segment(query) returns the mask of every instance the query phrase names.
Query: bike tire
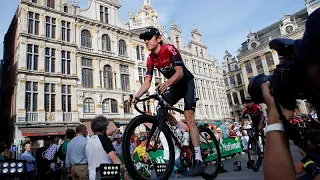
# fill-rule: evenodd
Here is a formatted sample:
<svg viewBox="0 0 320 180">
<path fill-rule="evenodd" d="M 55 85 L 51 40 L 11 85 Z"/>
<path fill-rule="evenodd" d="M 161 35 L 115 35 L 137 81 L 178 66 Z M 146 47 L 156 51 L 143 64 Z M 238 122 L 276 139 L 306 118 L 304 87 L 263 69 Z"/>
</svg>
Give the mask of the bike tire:
<svg viewBox="0 0 320 180">
<path fill-rule="evenodd" d="M 205 127 L 200 127 L 199 129 L 199 133 L 203 132 L 208 133 L 211 138 L 213 141 L 216 148 L 217 155 L 217 159 L 216 166 L 217 164 L 216 168 L 217 167 L 214 173 L 209 174 L 205 173 L 202 176 L 204 179 L 211 180 L 215 179 L 218 175 L 220 170 L 221 158 L 221 154 L 220 150 L 219 146 L 220 147 L 218 142 L 216 138 L 211 130 Z"/>
<path fill-rule="evenodd" d="M 143 177 L 139 174 L 132 161 L 130 151 L 130 139 L 136 127 L 143 123 L 151 123 L 154 125 L 158 124 L 157 123 L 157 118 L 156 116 L 144 115 L 139 115 L 130 121 L 125 130 L 123 134 L 123 139 L 122 144 L 123 154 L 125 166 L 127 170 L 132 178 L 133 179 L 137 179 L 142 180 L 149 179 L 149 180 L 152 178 L 147 178 Z M 160 176 L 151 180 L 165 180 L 169 179 L 171 175 L 174 168 L 175 156 L 175 151 L 173 142 L 171 137 L 171 133 L 168 127 L 165 124 L 162 131 L 168 143 L 168 146 L 173 148 L 169 148 L 169 162 L 166 169 L 164 173 Z"/>
<path fill-rule="evenodd" d="M 255 147 L 257 150 L 258 159 L 256 163 L 253 166 L 252 164 L 252 169 L 255 173 L 256 172 L 258 171 L 261 164 L 261 153 L 260 148 L 258 144 L 258 142 L 255 137 L 251 137 L 249 140 L 248 145 L 248 157 L 250 165 L 251 163 L 251 158 L 250 153 L 251 155 L 250 151 L 251 153 L 250 149 L 252 149 L 253 145 L 257 146 Z"/>
</svg>

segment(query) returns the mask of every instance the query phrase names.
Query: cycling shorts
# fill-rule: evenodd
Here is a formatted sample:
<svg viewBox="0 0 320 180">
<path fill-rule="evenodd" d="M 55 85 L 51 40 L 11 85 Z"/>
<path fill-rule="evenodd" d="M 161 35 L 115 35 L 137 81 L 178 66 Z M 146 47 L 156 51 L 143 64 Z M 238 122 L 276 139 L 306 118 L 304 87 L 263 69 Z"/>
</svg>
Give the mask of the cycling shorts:
<svg viewBox="0 0 320 180">
<path fill-rule="evenodd" d="M 184 98 L 184 102 L 185 106 L 184 105 L 184 110 L 191 110 L 195 111 L 196 105 L 196 94 L 194 81 L 193 79 L 188 81 L 187 82 L 182 80 L 182 81 L 170 87 L 167 91 L 162 94 L 163 99 L 168 103 L 173 106 L 175 104 L 181 99 Z"/>
</svg>

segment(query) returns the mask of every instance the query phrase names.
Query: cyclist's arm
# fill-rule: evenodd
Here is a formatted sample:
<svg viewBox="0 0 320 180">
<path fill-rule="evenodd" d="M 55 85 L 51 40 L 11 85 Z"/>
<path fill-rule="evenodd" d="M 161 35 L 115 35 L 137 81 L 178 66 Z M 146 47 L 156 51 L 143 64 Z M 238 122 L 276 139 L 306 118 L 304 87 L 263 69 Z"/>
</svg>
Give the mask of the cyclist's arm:
<svg viewBox="0 0 320 180">
<path fill-rule="evenodd" d="M 150 88 L 153 74 L 154 66 L 152 61 L 150 57 L 150 55 L 147 60 L 147 71 L 144 83 L 143 83 L 138 91 L 135 96 L 138 98 L 139 98 L 146 93 L 149 89 Z"/>
<path fill-rule="evenodd" d="M 248 112 L 248 109 L 245 107 L 242 113 L 241 122 L 241 127 L 245 128 L 247 127 L 244 127 L 244 123 L 245 117 Z"/>
<path fill-rule="evenodd" d="M 169 79 L 166 81 L 170 84 L 168 85 L 171 86 L 175 84 L 184 77 L 183 65 L 183 61 L 181 56 L 177 49 L 172 45 L 168 45 L 167 48 L 168 51 L 170 55 L 172 61 L 173 67 L 174 65 L 175 74 Z"/>
</svg>

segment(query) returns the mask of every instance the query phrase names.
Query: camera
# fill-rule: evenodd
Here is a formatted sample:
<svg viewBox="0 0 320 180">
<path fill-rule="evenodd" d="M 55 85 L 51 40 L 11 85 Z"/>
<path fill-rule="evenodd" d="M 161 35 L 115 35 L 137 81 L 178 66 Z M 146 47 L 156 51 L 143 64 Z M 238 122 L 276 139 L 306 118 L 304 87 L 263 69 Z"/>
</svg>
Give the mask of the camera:
<svg viewBox="0 0 320 180">
<path fill-rule="evenodd" d="M 277 52 L 279 56 L 280 62 L 274 70 L 273 75 L 261 75 L 255 76 L 250 78 L 248 88 L 248 92 L 250 95 L 253 102 L 258 103 L 265 103 L 262 94 L 261 85 L 267 81 L 270 81 L 270 85 L 271 95 L 285 108 L 290 110 L 294 110 L 296 106 L 296 99 L 306 99 L 317 108 L 319 108 L 320 102 L 319 90 L 313 85 L 309 81 L 307 77 L 307 61 L 303 59 L 296 57 L 294 51 L 294 40 L 290 39 L 275 39 L 269 42 L 269 47 Z"/>
</svg>

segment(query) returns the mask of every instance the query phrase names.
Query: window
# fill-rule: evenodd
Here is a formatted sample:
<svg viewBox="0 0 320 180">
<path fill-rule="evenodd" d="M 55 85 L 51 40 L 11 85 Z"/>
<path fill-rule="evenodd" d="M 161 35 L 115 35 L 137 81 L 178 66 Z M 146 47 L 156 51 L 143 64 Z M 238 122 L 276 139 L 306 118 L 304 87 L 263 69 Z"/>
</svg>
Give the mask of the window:
<svg viewBox="0 0 320 180">
<path fill-rule="evenodd" d="M 65 51 L 63 50 L 61 54 L 62 60 L 62 65 L 61 65 L 62 67 L 61 72 L 62 70 L 62 74 L 66 74 L 70 75 L 71 73 L 71 62 L 70 55 L 70 51 Z"/>
<path fill-rule="evenodd" d="M 63 85 L 61 86 L 62 90 L 61 88 L 62 96 L 62 108 L 63 112 L 71 112 L 71 85 Z"/>
<path fill-rule="evenodd" d="M 244 84 L 242 83 L 241 74 L 237 74 L 236 76 L 238 84 L 239 85 Z"/>
<path fill-rule="evenodd" d="M 53 17 L 46 16 L 46 37 L 49 38 L 55 39 L 56 21 L 56 18 L 51 18 Z"/>
<path fill-rule="evenodd" d="M 233 86 L 235 85 L 235 80 L 234 76 L 231 76 L 230 79 L 230 85 Z"/>
<path fill-rule="evenodd" d="M 64 6 L 64 12 L 67 13 L 68 13 L 68 6 Z"/>
<path fill-rule="evenodd" d="M 203 99 L 207 99 L 206 93 L 206 89 L 204 83 L 204 82 L 205 81 L 201 80 L 202 91 L 203 95 Z"/>
<path fill-rule="evenodd" d="M 132 113 L 131 110 L 131 106 L 128 100 L 127 99 L 124 103 L 124 113 Z"/>
<path fill-rule="evenodd" d="M 179 50 L 179 38 L 180 37 L 176 36 L 176 41 L 177 47 Z"/>
<path fill-rule="evenodd" d="M 45 104 L 45 112 L 55 112 L 55 84 L 45 83 L 44 89 L 45 95 L 44 94 Z"/>
<path fill-rule="evenodd" d="M 212 115 L 213 117 L 215 113 L 214 112 L 214 106 L 212 105 L 210 105 L 210 109 L 212 113 Z"/>
<path fill-rule="evenodd" d="M 204 57 L 203 50 L 202 48 L 200 52 L 202 59 Z"/>
<path fill-rule="evenodd" d="M 91 34 L 88 30 L 82 30 L 81 35 L 81 46 L 90 48 L 92 47 L 92 43 Z"/>
<path fill-rule="evenodd" d="M 139 66 L 138 70 L 139 76 L 139 81 L 141 85 L 144 81 L 144 80 L 146 73 L 146 68 L 140 68 Z"/>
<path fill-rule="evenodd" d="M 93 76 L 92 61 L 91 59 L 83 58 L 82 59 L 82 81 L 83 87 L 92 88 L 93 86 Z"/>
<path fill-rule="evenodd" d="M 142 60 L 140 54 L 140 47 L 138 45 L 136 48 L 137 60 Z"/>
<path fill-rule="evenodd" d="M 27 47 L 27 69 L 29 70 L 33 70 L 37 71 L 38 69 L 38 65 L 39 47 L 36 45 L 28 44 Z"/>
<path fill-rule="evenodd" d="M 194 74 L 196 71 L 196 65 L 194 60 L 192 60 L 192 65 Z"/>
<path fill-rule="evenodd" d="M 230 106 L 232 105 L 232 101 L 231 96 L 232 95 L 228 94 L 227 95 L 228 102 Z"/>
<path fill-rule="evenodd" d="M 198 48 L 196 47 L 195 46 L 196 50 L 196 55 L 199 56 L 198 52 Z"/>
<path fill-rule="evenodd" d="M 37 3 L 37 0 L 32 0 L 33 3 Z"/>
<path fill-rule="evenodd" d="M 202 63 L 200 62 L 198 62 L 199 74 L 203 74 L 202 67 Z"/>
<path fill-rule="evenodd" d="M 50 72 L 54 73 L 55 71 L 55 49 L 51 48 L 45 48 L 45 72 Z"/>
<path fill-rule="evenodd" d="M 263 72 L 263 68 L 262 63 L 260 56 L 258 56 L 254 58 L 256 67 L 258 72 L 258 74 L 262 74 Z M 262 73 L 261 72 L 262 69 Z"/>
<path fill-rule="evenodd" d="M 252 69 L 251 62 L 249 60 L 244 62 L 246 70 L 246 71 L 248 74 L 252 73 Z"/>
<path fill-rule="evenodd" d="M 114 99 L 105 99 L 102 103 L 102 109 L 103 113 L 118 113 L 118 104 L 116 100 Z"/>
<path fill-rule="evenodd" d="M 225 80 L 224 78 L 225 85 L 228 86 L 229 86 L 228 79 L 227 77 Z"/>
<path fill-rule="evenodd" d="M 61 22 L 62 24 L 62 33 L 61 31 L 62 35 L 62 41 L 65 41 L 70 42 L 70 34 L 71 30 L 70 26 L 70 22 L 63 21 Z"/>
<path fill-rule="evenodd" d="M 204 75 L 206 76 L 210 75 L 207 73 L 207 64 L 204 64 Z"/>
<path fill-rule="evenodd" d="M 242 89 L 238 92 L 240 92 L 240 96 L 242 101 L 243 104 L 245 100 L 245 94 L 243 89 Z"/>
<path fill-rule="evenodd" d="M 38 13 L 30 12 L 29 11 L 28 22 L 28 33 L 30 34 L 39 35 L 39 24 L 40 20 L 39 19 L 39 15 Z"/>
<path fill-rule="evenodd" d="M 113 89 L 113 77 L 112 70 L 110 65 L 105 65 L 104 68 L 104 87 L 107 89 L 111 89 L 109 90 Z"/>
<path fill-rule="evenodd" d="M 92 98 L 87 98 L 84 100 L 83 107 L 83 112 L 86 113 L 94 113 L 95 111 L 94 102 Z"/>
<path fill-rule="evenodd" d="M 55 8 L 55 0 L 47 0 L 47 7 L 51 8 Z"/>
<path fill-rule="evenodd" d="M 239 103 L 237 93 L 234 93 L 232 94 L 235 105 L 238 105 Z"/>
<path fill-rule="evenodd" d="M 212 92 L 211 88 L 210 83 L 211 82 L 207 81 L 207 88 L 208 92 L 209 100 L 212 100 Z"/>
<path fill-rule="evenodd" d="M 124 56 L 126 56 L 126 45 L 125 41 L 121 39 L 120 41 L 119 39 L 119 55 Z"/>
<path fill-rule="evenodd" d="M 128 66 L 122 65 L 120 65 L 121 81 L 121 87 L 123 91 L 130 91 L 130 87 L 129 74 L 129 70 Z"/>
<path fill-rule="evenodd" d="M 102 50 L 105 51 L 109 51 L 110 53 L 111 49 L 111 44 L 110 37 L 108 35 L 104 34 L 103 36 L 102 34 Z"/>
<path fill-rule="evenodd" d="M 274 62 L 273 57 L 271 52 L 267 52 L 266 54 L 265 52 L 266 61 L 268 66 L 270 66 L 274 65 Z"/>
<path fill-rule="evenodd" d="M 25 92 L 26 90 L 25 101 L 25 108 L 27 112 L 36 112 L 37 110 L 37 106 L 38 98 L 37 100 L 38 90 L 38 84 L 37 82 L 33 82 L 27 81 L 26 83 L 26 87 Z"/>
<path fill-rule="evenodd" d="M 143 60 L 145 60 L 144 47 L 141 46 L 140 48 L 141 50 L 141 60 L 145 61 Z"/>
<path fill-rule="evenodd" d="M 100 7 L 100 21 L 105 23 L 108 24 L 108 8 L 101 6 Z"/>
<path fill-rule="evenodd" d="M 154 69 L 154 73 L 153 73 L 155 77 L 155 83 L 161 83 L 162 82 L 161 73 L 161 72 L 156 69 Z"/>
<path fill-rule="evenodd" d="M 208 105 L 205 105 L 205 107 L 206 115 L 209 116 L 209 109 Z"/>
</svg>

